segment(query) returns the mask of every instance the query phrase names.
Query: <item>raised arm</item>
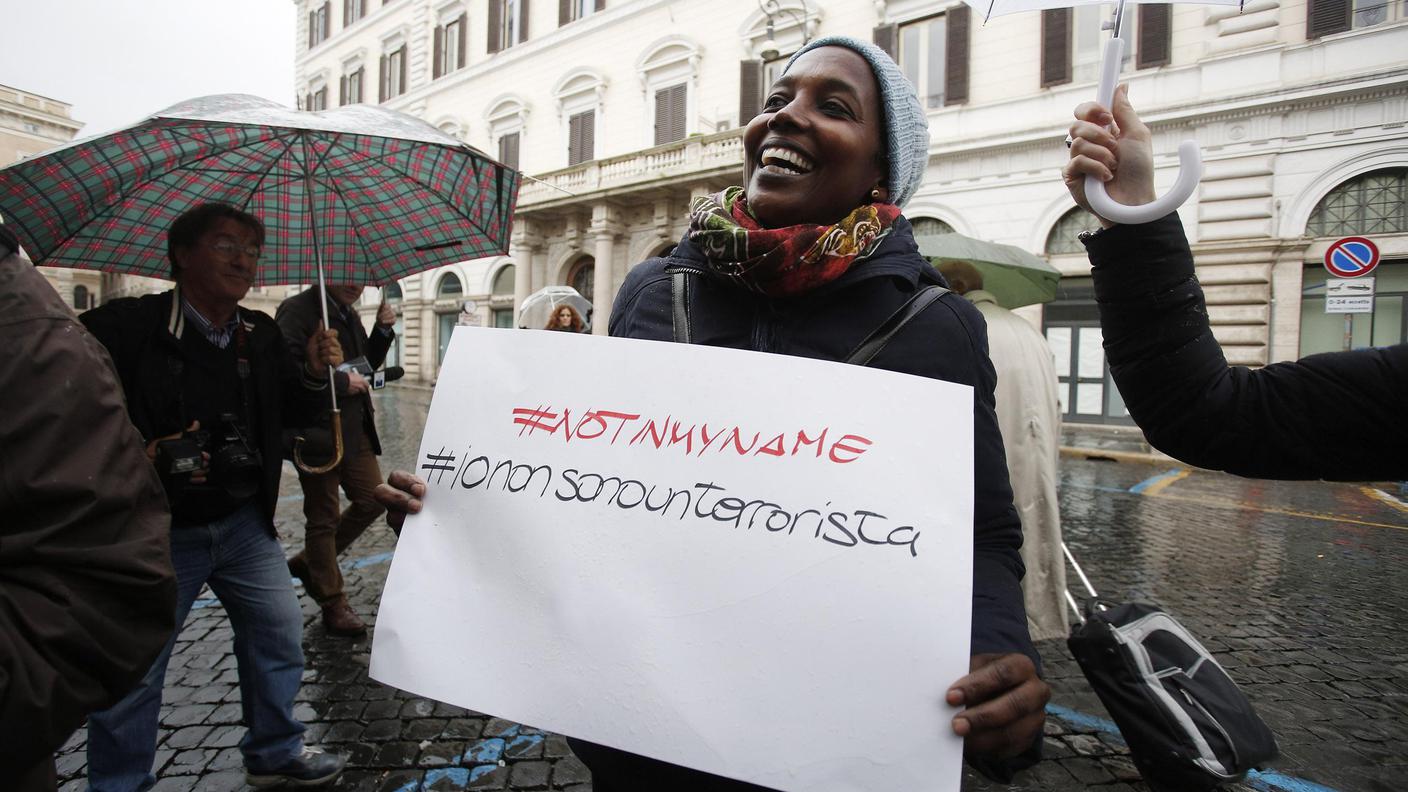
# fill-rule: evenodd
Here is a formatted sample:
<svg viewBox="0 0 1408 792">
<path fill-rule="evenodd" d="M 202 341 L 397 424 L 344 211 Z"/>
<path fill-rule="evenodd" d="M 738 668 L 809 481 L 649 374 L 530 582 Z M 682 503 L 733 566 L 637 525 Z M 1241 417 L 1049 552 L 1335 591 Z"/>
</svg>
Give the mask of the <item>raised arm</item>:
<svg viewBox="0 0 1408 792">
<path fill-rule="evenodd" d="M 1408 399 L 1408 345 L 1318 355 L 1256 369 L 1229 366 L 1211 330 L 1203 293 L 1195 275 L 1192 256 L 1176 213 L 1152 223 L 1120 227 L 1102 219 L 1103 230 L 1087 238 L 1107 355 L 1113 376 L 1131 415 L 1155 447 L 1190 464 L 1253 477 L 1291 479 L 1376 480 L 1408 478 L 1408 419 L 1400 408 Z M 1134 199 L 1153 192 L 1149 132 L 1135 113 L 1122 86 L 1114 100 L 1112 133 L 1104 128 L 1111 114 L 1094 104 L 1081 105 L 1071 131 L 1074 142 L 1064 176 L 1075 200 L 1084 206 L 1082 179 L 1087 172 L 1105 180 L 1111 193 Z"/>
</svg>

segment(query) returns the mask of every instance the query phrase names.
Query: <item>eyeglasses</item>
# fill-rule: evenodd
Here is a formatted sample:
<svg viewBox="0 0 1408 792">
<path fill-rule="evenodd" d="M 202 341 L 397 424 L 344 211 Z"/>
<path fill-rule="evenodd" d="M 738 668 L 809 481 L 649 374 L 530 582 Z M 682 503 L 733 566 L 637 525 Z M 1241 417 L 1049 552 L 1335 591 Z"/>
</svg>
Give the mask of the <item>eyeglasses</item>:
<svg viewBox="0 0 1408 792">
<path fill-rule="evenodd" d="M 211 248 L 223 257 L 233 259 L 240 253 L 257 262 L 261 255 L 261 247 L 254 245 L 242 246 L 232 240 L 220 239 L 209 244 Z"/>
</svg>

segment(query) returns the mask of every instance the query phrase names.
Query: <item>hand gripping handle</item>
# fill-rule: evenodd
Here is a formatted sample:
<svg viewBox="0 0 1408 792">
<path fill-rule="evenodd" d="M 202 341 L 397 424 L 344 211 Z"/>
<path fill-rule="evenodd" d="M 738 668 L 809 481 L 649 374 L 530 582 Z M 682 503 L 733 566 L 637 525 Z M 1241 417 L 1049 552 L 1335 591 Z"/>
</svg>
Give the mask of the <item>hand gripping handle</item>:
<svg viewBox="0 0 1408 792">
<path fill-rule="evenodd" d="M 1202 163 L 1198 144 L 1192 140 L 1185 140 L 1178 147 L 1180 170 L 1173 188 L 1166 194 L 1147 204 L 1130 206 L 1118 203 L 1108 195 L 1103 182 L 1093 176 L 1086 176 L 1085 190 L 1087 201 L 1094 212 L 1110 221 L 1121 224 L 1140 224 L 1150 222 L 1166 215 L 1180 206 L 1192 195 L 1202 175 Z M 1113 95 L 1122 61 L 1125 41 L 1119 37 L 1113 37 L 1105 44 L 1097 99 L 1103 107 L 1112 108 Z"/>
</svg>

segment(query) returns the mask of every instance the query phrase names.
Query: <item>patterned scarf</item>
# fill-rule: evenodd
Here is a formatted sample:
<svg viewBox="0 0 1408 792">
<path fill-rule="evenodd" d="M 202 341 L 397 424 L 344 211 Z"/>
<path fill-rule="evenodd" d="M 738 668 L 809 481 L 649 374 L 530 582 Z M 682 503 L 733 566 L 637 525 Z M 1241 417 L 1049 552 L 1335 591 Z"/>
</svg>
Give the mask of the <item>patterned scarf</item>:
<svg viewBox="0 0 1408 792">
<path fill-rule="evenodd" d="M 762 228 L 749 212 L 743 187 L 730 187 L 718 194 L 696 198 L 692 203 L 689 241 L 702 251 L 713 271 L 728 276 L 752 290 L 771 296 L 794 296 L 834 280 L 871 254 L 886 235 L 901 211 L 894 204 L 876 203 L 859 206 L 839 222 L 829 226 L 805 224 L 776 229 Z"/>
</svg>

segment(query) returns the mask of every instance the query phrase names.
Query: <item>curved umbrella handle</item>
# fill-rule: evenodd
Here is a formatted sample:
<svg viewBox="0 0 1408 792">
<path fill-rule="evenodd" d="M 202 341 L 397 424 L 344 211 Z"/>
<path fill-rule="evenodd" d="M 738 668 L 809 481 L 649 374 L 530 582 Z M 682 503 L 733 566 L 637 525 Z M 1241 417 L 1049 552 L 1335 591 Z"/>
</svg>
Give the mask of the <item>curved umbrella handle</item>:
<svg viewBox="0 0 1408 792">
<path fill-rule="evenodd" d="M 306 442 L 306 438 L 300 436 L 295 438 L 295 442 L 293 454 L 295 465 L 304 472 L 312 474 L 319 474 L 329 472 L 340 463 L 343 455 L 343 441 L 340 411 L 334 408 L 331 412 L 331 423 L 334 440 L 334 456 L 329 462 L 321 466 L 311 466 L 303 461 L 301 455 L 301 447 Z"/>
<path fill-rule="evenodd" d="M 1202 162 L 1198 144 L 1192 140 L 1184 140 L 1179 147 L 1180 172 L 1173 188 L 1166 194 L 1147 204 L 1131 206 L 1118 203 L 1108 195 L 1103 183 L 1092 176 L 1087 176 L 1085 186 L 1087 201 L 1094 212 L 1110 221 L 1121 224 L 1140 224 L 1150 222 L 1166 215 L 1180 206 L 1192 195 L 1202 175 Z M 1125 41 L 1120 37 L 1113 37 L 1105 44 L 1097 99 L 1103 107 L 1111 108 L 1122 60 Z"/>
</svg>

